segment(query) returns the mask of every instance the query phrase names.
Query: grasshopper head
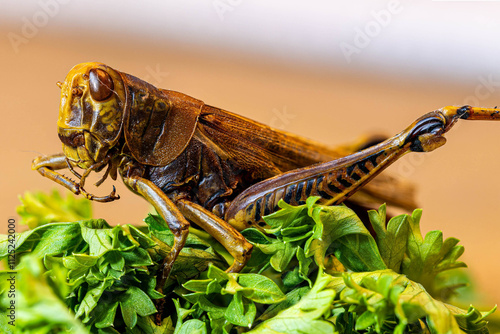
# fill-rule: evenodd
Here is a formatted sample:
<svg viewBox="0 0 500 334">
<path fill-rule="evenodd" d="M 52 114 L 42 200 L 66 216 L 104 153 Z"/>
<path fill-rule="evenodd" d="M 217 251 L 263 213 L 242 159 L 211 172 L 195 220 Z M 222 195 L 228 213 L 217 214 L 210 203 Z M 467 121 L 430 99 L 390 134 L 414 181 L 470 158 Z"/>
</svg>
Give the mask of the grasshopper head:
<svg viewBox="0 0 500 334">
<path fill-rule="evenodd" d="M 61 99 L 58 122 L 58 134 L 63 144 L 63 151 L 67 158 L 82 168 L 87 168 L 103 159 L 111 148 L 118 143 L 122 127 L 127 95 L 122 78 L 120 73 L 103 64 L 94 62 L 92 63 L 84 63 L 77 65 L 71 69 L 63 83 L 59 85 L 61 89 Z"/>
</svg>

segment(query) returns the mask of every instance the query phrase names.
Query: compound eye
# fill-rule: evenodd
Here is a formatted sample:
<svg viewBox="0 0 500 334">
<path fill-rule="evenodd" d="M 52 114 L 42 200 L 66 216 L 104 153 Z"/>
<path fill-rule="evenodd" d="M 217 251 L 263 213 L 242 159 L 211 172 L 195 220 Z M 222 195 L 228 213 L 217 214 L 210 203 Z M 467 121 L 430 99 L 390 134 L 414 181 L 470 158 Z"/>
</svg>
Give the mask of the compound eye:
<svg viewBox="0 0 500 334">
<path fill-rule="evenodd" d="M 95 101 L 103 101 L 110 97 L 113 93 L 114 85 L 112 80 L 110 76 L 106 71 L 99 69 L 91 69 L 89 73 L 89 83 L 90 93 L 92 97 Z"/>
</svg>

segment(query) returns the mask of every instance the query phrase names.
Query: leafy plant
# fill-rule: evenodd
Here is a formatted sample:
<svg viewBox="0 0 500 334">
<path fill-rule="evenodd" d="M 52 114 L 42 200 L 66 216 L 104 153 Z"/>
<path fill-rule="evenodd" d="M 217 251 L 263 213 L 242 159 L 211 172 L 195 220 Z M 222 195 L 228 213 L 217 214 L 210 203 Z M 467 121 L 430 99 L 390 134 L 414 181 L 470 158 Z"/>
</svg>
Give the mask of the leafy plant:
<svg viewBox="0 0 500 334">
<path fill-rule="evenodd" d="M 415 210 L 413 214 L 394 217 L 387 222 L 385 204 L 376 211 L 368 211 L 369 221 L 375 232 L 374 238 L 358 216 L 346 206 L 326 206 L 317 204 L 318 197 L 310 197 L 304 205 L 293 206 L 280 202 L 281 210 L 264 218 L 269 228 L 261 230 L 250 228 L 241 233 L 255 246 L 249 264 L 239 273 L 225 273 L 233 258 L 212 237 L 193 227 L 185 246 L 176 262 L 162 295 L 155 290 L 157 270 L 173 243 L 173 236 L 160 216 L 148 215 L 143 226 L 109 226 L 103 219 L 90 219 L 86 214 L 90 213 L 89 204 L 54 194 L 26 194 L 19 211 L 31 229 L 16 235 L 16 256 L 20 261 L 14 273 L 5 271 L 0 274 L 0 311 L 6 314 L 9 304 L 7 275 L 16 275 L 17 283 L 16 327 L 12 327 L 2 318 L 0 325 L 8 332 L 27 333 L 127 333 L 141 334 L 172 333 L 427 333 L 488 333 L 485 317 L 494 311 L 482 313 L 473 307 L 464 310 L 446 303 L 464 286 L 455 282 L 453 269 L 466 266 L 458 260 L 464 250 L 454 238 L 444 240 L 441 231 L 433 231 L 422 237 L 420 230 L 421 210 Z M 163 298 L 165 307 L 161 325 L 155 322 L 156 305 Z M 9 238 L 3 235 L 0 240 L 0 258 L 7 259 Z M 74 216 L 77 221 L 60 222 Z"/>
</svg>

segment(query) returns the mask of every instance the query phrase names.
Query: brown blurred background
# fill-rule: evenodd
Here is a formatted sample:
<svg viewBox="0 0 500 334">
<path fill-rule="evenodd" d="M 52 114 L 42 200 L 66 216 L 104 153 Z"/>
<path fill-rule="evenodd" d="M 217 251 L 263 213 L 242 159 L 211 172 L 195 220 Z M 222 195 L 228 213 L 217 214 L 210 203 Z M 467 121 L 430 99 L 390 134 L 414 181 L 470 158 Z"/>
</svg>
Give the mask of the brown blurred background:
<svg viewBox="0 0 500 334">
<path fill-rule="evenodd" d="M 37 155 L 57 153 L 62 149 L 56 131 L 59 95 L 55 82 L 62 81 L 72 65 L 87 61 L 100 61 L 163 88 L 178 90 L 211 104 L 312 139 L 333 145 L 347 142 L 369 132 L 395 134 L 426 112 L 448 105 L 476 104 L 492 107 L 500 103 L 500 88 L 498 3 L 429 2 L 411 3 L 392 1 L 331 2 L 261 1 L 212 0 L 201 3 L 192 1 L 88 1 L 84 4 L 65 0 L 2 1 L 0 5 L 0 100 L 2 123 L 0 142 L 0 208 L 5 224 L 9 217 L 17 217 L 18 196 L 28 190 L 51 190 L 57 186 L 30 169 L 31 160 Z M 422 226 L 423 231 L 442 229 L 445 237 L 458 237 L 466 250 L 463 258 L 481 290 L 479 296 L 489 304 L 500 302 L 498 285 L 500 248 L 500 178 L 497 173 L 500 157 L 500 122 L 463 122 L 447 135 L 449 143 L 431 154 L 408 155 L 387 171 L 413 180 L 418 186 L 418 200 L 424 211 Z M 95 215 L 113 224 L 139 223 L 150 209 L 147 203 L 127 190 L 118 180 L 116 184 L 121 200 L 107 204 L 94 203 Z M 109 193 L 113 181 L 109 180 L 94 192 L 103 195 Z"/>
</svg>

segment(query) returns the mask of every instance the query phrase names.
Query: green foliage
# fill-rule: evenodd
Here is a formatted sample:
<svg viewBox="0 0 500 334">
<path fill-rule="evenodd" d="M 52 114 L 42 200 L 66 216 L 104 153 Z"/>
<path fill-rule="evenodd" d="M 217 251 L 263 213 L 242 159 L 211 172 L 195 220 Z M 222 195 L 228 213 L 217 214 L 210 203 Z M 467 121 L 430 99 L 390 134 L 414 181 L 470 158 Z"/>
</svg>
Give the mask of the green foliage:
<svg viewBox="0 0 500 334">
<path fill-rule="evenodd" d="M 333 323 L 327 320 L 327 316 L 331 313 L 331 307 L 336 294 L 334 290 L 325 287 L 333 277 L 328 275 L 322 276 L 320 275 L 311 290 L 297 301 L 291 306 L 283 309 L 272 317 L 268 319 L 255 328 L 251 333 L 282 333 L 286 334 L 301 333 L 332 333 L 336 330 Z"/>
<path fill-rule="evenodd" d="M 56 222 L 70 222 L 87 219 L 91 219 L 92 215 L 91 202 L 84 198 L 78 198 L 69 194 L 66 198 L 62 198 L 58 191 L 54 190 L 51 194 L 46 194 L 42 192 L 31 193 L 27 192 L 22 196 L 18 196 L 22 204 L 17 208 L 17 212 L 22 218 L 21 223 L 28 225 L 30 229 L 49 223 Z"/>
<path fill-rule="evenodd" d="M 315 204 L 320 197 L 310 197 L 304 205 L 294 207 L 281 201 L 279 205 L 283 209 L 263 218 L 270 227 L 265 233 L 253 228 L 248 229 L 243 231 L 243 235 L 254 245 L 254 256 L 259 260 L 251 260 L 250 266 L 267 268 L 268 263 L 276 272 L 286 272 L 283 282 L 286 291 L 303 281 L 307 281 L 311 285 L 309 274 L 317 267 L 324 267 L 324 260 L 327 253 L 333 253 L 345 266 L 354 271 L 368 271 L 385 269 L 386 267 L 377 248 L 377 244 L 357 215 L 350 209 L 345 206 L 327 206 Z"/>
<path fill-rule="evenodd" d="M 394 217 L 386 224 L 386 205 L 368 213 L 375 234 L 374 238 L 356 214 L 345 206 L 325 206 L 316 204 L 318 198 L 309 198 L 306 204 L 294 207 L 281 202 L 281 210 L 264 218 L 269 226 L 267 230 L 247 229 L 241 233 L 255 246 L 250 261 L 241 273 L 225 273 L 233 258 L 214 239 L 203 231 L 192 229 L 185 246 L 178 258 L 162 294 L 155 290 L 158 269 L 171 248 L 174 237 L 160 216 L 150 214 L 145 220 L 146 226 L 110 226 L 103 220 L 83 216 L 91 211 L 86 203 L 54 194 L 50 196 L 25 194 L 21 211 L 31 229 L 16 235 L 16 256 L 20 262 L 16 269 L 16 327 L 9 326 L 5 317 L 0 317 L 0 326 L 16 333 L 129 333 L 137 334 L 254 333 L 488 333 L 485 317 L 494 311 L 483 313 L 471 306 L 467 311 L 445 303 L 463 284 L 458 284 L 453 269 L 466 266 L 458 260 L 464 249 L 455 238 L 443 239 L 441 231 L 433 231 L 422 237 L 420 229 L 421 210 L 415 210 L 413 214 Z M 0 312 L 6 313 L 10 303 L 8 279 L 12 272 L 0 272 Z M 161 324 L 157 324 L 154 317 L 159 300 L 164 300 L 165 310 Z M 0 259 L 7 259 L 9 239 L 3 235 L 0 240 Z M 61 210 L 64 203 L 72 204 Z M 68 222 L 71 215 L 78 218 Z"/>
<path fill-rule="evenodd" d="M 15 271 L 5 271 L 0 273 L 0 313 L 0 327 L 4 333 L 63 333 L 88 334 L 89 332 L 70 310 L 64 300 L 69 295 L 69 289 L 65 281 L 67 270 L 58 263 L 54 263 L 50 271 L 46 270 L 39 256 L 31 254 L 23 257 L 19 265 L 19 269 Z M 13 298 L 15 298 L 15 315 L 11 318 L 6 317 Z M 15 284 L 15 289 L 10 288 L 11 283 Z M 7 322 L 14 321 L 15 327 Z"/>
<path fill-rule="evenodd" d="M 218 296 L 231 295 L 231 298 L 225 298 L 225 307 L 224 316 L 226 321 L 234 325 L 247 327 L 251 327 L 254 321 L 256 314 L 256 303 L 263 304 L 274 304 L 283 301 L 286 297 L 277 285 L 269 278 L 262 275 L 255 274 L 233 273 L 227 273 L 220 269 L 211 265 L 208 270 L 207 275 L 207 279 L 201 280 L 191 280 L 185 283 L 183 287 L 190 291 L 195 292 L 184 296 L 188 301 L 202 309 L 206 304 L 206 301 L 215 299 Z M 217 318 L 220 312 L 220 308 L 205 307 L 208 316 Z"/>
<path fill-rule="evenodd" d="M 443 236 L 441 231 L 431 231 L 423 238 L 420 231 L 420 219 L 422 214 L 422 210 L 415 210 L 411 216 L 408 216 L 409 226 L 408 244 L 406 253 L 407 255 L 402 264 L 402 272 L 412 279 L 420 283 L 433 294 L 438 294 L 440 291 L 434 291 L 435 277 L 441 272 L 447 270 L 466 266 L 463 262 L 457 261 L 464 251 L 464 247 L 458 244 L 459 240 L 454 238 L 448 238 L 443 241 Z"/>
</svg>

